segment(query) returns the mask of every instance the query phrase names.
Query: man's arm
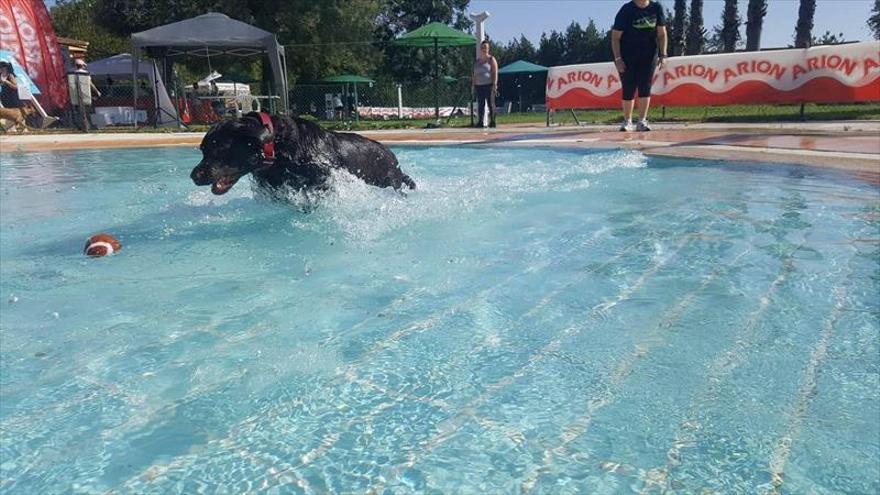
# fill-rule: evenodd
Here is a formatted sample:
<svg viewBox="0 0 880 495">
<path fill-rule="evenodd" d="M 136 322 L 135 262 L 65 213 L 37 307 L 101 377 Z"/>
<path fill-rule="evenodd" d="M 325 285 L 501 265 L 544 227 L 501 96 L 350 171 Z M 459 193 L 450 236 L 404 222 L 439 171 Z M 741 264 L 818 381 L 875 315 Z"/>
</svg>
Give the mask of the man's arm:
<svg viewBox="0 0 880 495">
<path fill-rule="evenodd" d="M 612 50 L 614 58 L 614 63 L 619 73 L 625 72 L 626 66 L 621 57 L 621 48 L 620 48 L 623 31 L 614 29 L 612 31 L 612 35 L 611 39 L 612 43 Z"/>
<path fill-rule="evenodd" d="M 657 38 L 659 50 L 659 55 L 658 66 L 661 67 L 664 65 L 665 60 L 667 56 L 667 31 L 665 25 L 657 26 Z"/>
<path fill-rule="evenodd" d="M 89 85 L 90 83 L 90 88 L 93 94 L 97 97 L 101 97 L 102 95 L 101 93 L 96 86 L 91 78 L 90 77 Z"/>
<path fill-rule="evenodd" d="M 498 66 L 497 61 L 493 55 L 491 62 L 491 76 L 493 81 L 492 86 L 492 90 L 494 93 L 497 89 L 498 79 Z"/>
</svg>

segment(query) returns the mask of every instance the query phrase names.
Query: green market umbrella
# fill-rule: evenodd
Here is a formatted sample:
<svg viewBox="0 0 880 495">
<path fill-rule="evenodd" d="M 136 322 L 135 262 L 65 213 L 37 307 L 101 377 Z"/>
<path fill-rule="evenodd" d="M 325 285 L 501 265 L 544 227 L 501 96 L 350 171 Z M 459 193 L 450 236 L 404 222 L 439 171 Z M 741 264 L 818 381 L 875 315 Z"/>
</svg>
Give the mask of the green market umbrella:
<svg viewBox="0 0 880 495">
<path fill-rule="evenodd" d="M 532 74 L 539 73 L 546 73 L 549 68 L 522 60 L 518 60 L 499 69 L 499 75 L 514 75 L 518 93 L 519 103 L 519 111 L 523 112 L 522 92 L 521 85 L 518 79 L 518 75 L 523 74 L 528 74 L 530 78 Z"/>
<path fill-rule="evenodd" d="M 341 75 L 333 76 L 329 76 L 321 79 L 319 82 L 333 84 L 342 84 L 346 85 L 346 94 L 347 92 L 347 85 L 352 83 L 354 91 L 354 99 L 355 121 L 359 121 L 359 114 L 358 110 L 359 104 L 358 100 L 357 83 L 364 83 L 373 84 L 374 80 L 359 75 L 343 74 Z"/>
<path fill-rule="evenodd" d="M 499 69 L 499 74 L 537 73 L 547 72 L 549 68 L 522 60 L 518 60 Z"/>
<path fill-rule="evenodd" d="M 434 47 L 434 82 L 435 104 L 435 118 L 439 121 L 439 94 L 437 86 L 439 78 L 438 71 L 438 63 L 439 59 L 438 52 L 439 47 L 473 46 L 478 42 L 474 36 L 454 29 L 444 24 L 437 22 L 432 22 L 405 34 L 392 41 L 392 45 L 425 48 Z"/>
<path fill-rule="evenodd" d="M 362 76 L 346 74 L 342 74 L 344 75 L 330 76 L 321 79 L 320 82 L 333 83 L 372 83 L 376 81 Z"/>
</svg>

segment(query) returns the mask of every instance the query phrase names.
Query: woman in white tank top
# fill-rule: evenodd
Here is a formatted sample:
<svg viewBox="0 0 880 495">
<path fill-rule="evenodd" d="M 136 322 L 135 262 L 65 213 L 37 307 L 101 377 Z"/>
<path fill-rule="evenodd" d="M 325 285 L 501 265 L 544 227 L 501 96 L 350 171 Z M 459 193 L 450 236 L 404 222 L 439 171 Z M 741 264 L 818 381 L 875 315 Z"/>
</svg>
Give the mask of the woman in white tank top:
<svg viewBox="0 0 880 495">
<path fill-rule="evenodd" d="M 485 108 L 488 102 L 489 110 L 489 127 L 495 127 L 495 96 L 497 91 L 498 71 L 498 67 L 496 59 L 489 53 L 490 47 L 488 41 L 483 41 L 480 46 L 481 50 L 480 57 L 475 61 L 473 66 L 472 89 L 477 96 L 478 119 L 475 127 L 483 127 L 484 116 Z"/>
</svg>

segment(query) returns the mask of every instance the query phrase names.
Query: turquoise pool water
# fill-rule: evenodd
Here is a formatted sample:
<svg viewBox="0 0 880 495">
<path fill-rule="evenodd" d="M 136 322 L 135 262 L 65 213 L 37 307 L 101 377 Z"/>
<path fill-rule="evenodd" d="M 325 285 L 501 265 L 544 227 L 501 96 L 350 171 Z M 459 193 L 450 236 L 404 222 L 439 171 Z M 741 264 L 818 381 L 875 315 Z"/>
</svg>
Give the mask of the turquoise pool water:
<svg viewBox="0 0 880 495">
<path fill-rule="evenodd" d="M 244 181 L 222 198 L 192 185 L 187 175 L 200 156 L 194 148 L 167 148 L 45 153 L 3 153 L 0 169 L 0 316 L 0 490 L 4 493 L 537 493 L 877 493 L 880 489 L 880 190 L 845 176 L 804 168 L 649 159 L 636 152 L 461 147 L 394 150 L 421 188 L 405 197 L 339 176 L 334 191 L 321 200 L 293 196 L 294 206 L 261 200 Z M 125 246 L 118 256 L 91 260 L 80 254 L 86 237 L 101 230 L 117 235 Z"/>
</svg>

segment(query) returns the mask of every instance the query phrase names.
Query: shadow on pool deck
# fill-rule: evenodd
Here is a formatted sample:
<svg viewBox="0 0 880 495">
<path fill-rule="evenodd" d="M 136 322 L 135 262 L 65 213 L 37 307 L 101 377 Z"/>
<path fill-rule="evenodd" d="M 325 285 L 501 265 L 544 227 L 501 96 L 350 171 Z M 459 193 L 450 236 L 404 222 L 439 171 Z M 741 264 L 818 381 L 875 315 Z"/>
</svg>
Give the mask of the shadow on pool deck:
<svg viewBox="0 0 880 495">
<path fill-rule="evenodd" d="M 841 169 L 871 183 L 880 184 L 880 122 L 854 122 L 745 124 L 656 124 L 653 133 L 623 133 L 608 125 L 554 127 L 514 126 L 485 130 L 458 128 L 365 131 L 360 134 L 390 145 L 531 145 L 588 148 L 624 147 L 639 150 L 650 155 L 702 159 L 797 164 Z M 194 146 L 200 143 L 203 133 L 120 133 L 106 134 L 87 134 L 0 135 L 0 153 L 97 148 L 170 146 Z"/>
</svg>

